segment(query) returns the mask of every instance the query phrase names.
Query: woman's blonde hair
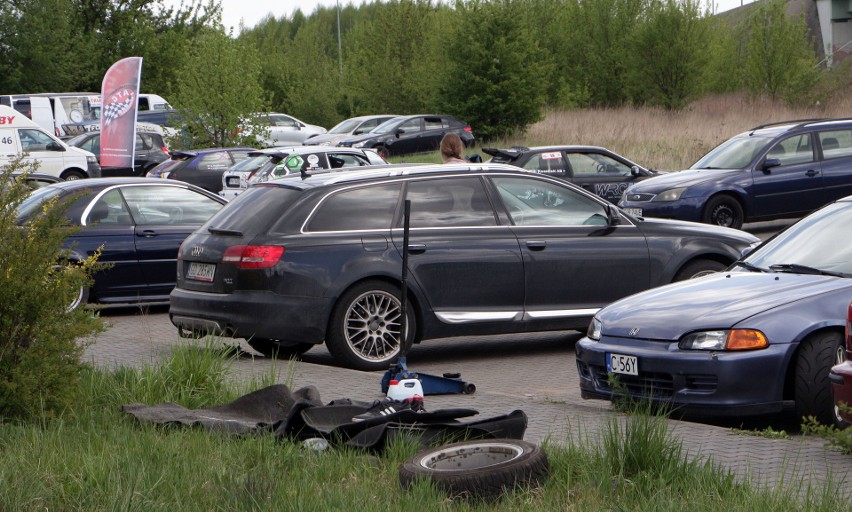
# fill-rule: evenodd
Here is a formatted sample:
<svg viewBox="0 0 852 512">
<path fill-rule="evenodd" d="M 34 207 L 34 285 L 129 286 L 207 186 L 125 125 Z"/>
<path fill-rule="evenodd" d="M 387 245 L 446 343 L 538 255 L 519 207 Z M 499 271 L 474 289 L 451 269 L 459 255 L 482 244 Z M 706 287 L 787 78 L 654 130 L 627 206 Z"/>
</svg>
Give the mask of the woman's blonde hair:
<svg viewBox="0 0 852 512">
<path fill-rule="evenodd" d="M 454 133 L 445 134 L 440 143 L 440 152 L 443 159 L 456 158 L 463 159 L 462 154 L 464 150 L 464 144 L 458 135 Z"/>
</svg>

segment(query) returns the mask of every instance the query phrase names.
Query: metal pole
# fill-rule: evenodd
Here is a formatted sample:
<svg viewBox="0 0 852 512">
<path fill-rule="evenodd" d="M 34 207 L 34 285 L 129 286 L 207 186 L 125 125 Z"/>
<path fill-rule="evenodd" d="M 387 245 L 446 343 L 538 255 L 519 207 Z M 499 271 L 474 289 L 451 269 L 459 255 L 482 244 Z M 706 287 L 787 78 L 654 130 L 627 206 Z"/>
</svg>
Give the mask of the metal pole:
<svg viewBox="0 0 852 512">
<path fill-rule="evenodd" d="M 404 203 L 403 249 L 402 254 L 401 289 L 401 295 L 400 300 L 401 304 L 400 337 L 400 357 L 405 357 L 409 348 L 408 342 L 407 323 L 407 289 L 408 267 L 409 245 L 410 221 L 410 213 L 411 201 L 406 199 Z"/>
</svg>

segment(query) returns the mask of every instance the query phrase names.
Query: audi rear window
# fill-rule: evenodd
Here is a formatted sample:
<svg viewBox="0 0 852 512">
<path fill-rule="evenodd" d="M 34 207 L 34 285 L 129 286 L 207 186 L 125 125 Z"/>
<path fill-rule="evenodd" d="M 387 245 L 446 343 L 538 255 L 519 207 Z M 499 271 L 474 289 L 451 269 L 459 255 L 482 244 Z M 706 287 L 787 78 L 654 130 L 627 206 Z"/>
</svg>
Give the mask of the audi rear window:
<svg viewBox="0 0 852 512">
<path fill-rule="evenodd" d="M 301 194 L 300 190 L 276 186 L 254 186 L 240 194 L 209 220 L 202 229 L 215 228 L 219 230 L 240 232 L 244 235 L 252 235 L 268 231 L 270 225 L 285 214 L 287 210 L 298 198 Z"/>
</svg>

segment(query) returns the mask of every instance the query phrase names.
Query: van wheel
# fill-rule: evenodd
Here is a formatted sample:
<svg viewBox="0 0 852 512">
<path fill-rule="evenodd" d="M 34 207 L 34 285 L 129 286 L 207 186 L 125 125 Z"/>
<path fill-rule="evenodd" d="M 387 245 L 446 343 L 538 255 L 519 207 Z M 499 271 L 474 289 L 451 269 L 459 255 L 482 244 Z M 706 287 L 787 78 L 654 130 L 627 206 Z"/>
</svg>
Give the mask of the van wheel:
<svg viewBox="0 0 852 512">
<path fill-rule="evenodd" d="M 70 181 L 82 179 L 86 178 L 85 174 L 80 171 L 74 170 L 68 170 L 62 174 L 61 178 L 66 181 Z"/>
<path fill-rule="evenodd" d="M 352 288 L 342 295 L 332 311 L 326 342 L 328 349 L 337 361 L 350 368 L 369 371 L 378 370 L 386 370 L 391 362 L 399 356 L 401 351 L 401 314 L 400 291 L 397 287 L 383 281 L 367 281 Z M 415 317 L 410 307 L 407 312 L 408 347 L 410 346 L 415 328 Z"/>
</svg>

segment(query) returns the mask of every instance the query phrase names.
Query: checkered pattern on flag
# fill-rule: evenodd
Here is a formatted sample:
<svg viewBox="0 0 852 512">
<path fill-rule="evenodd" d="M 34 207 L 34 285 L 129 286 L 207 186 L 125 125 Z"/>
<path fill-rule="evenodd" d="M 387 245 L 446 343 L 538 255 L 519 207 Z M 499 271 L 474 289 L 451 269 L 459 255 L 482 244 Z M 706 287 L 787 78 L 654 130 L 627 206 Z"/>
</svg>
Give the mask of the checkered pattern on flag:
<svg viewBox="0 0 852 512">
<path fill-rule="evenodd" d="M 103 108 L 102 116 L 104 121 L 104 127 L 108 126 L 112 121 L 125 114 L 130 110 L 133 105 L 135 98 L 136 97 L 132 95 L 127 97 L 122 101 L 117 101 L 106 104 Z"/>
<path fill-rule="evenodd" d="M 113 64 L 104 76 L 101 89 L 101 128 L 100 167 L 133 168 L 135 154 L 135 139 L 139 88 L 141 77 L 142 57 L 127 57 Z"/>
</svg>

